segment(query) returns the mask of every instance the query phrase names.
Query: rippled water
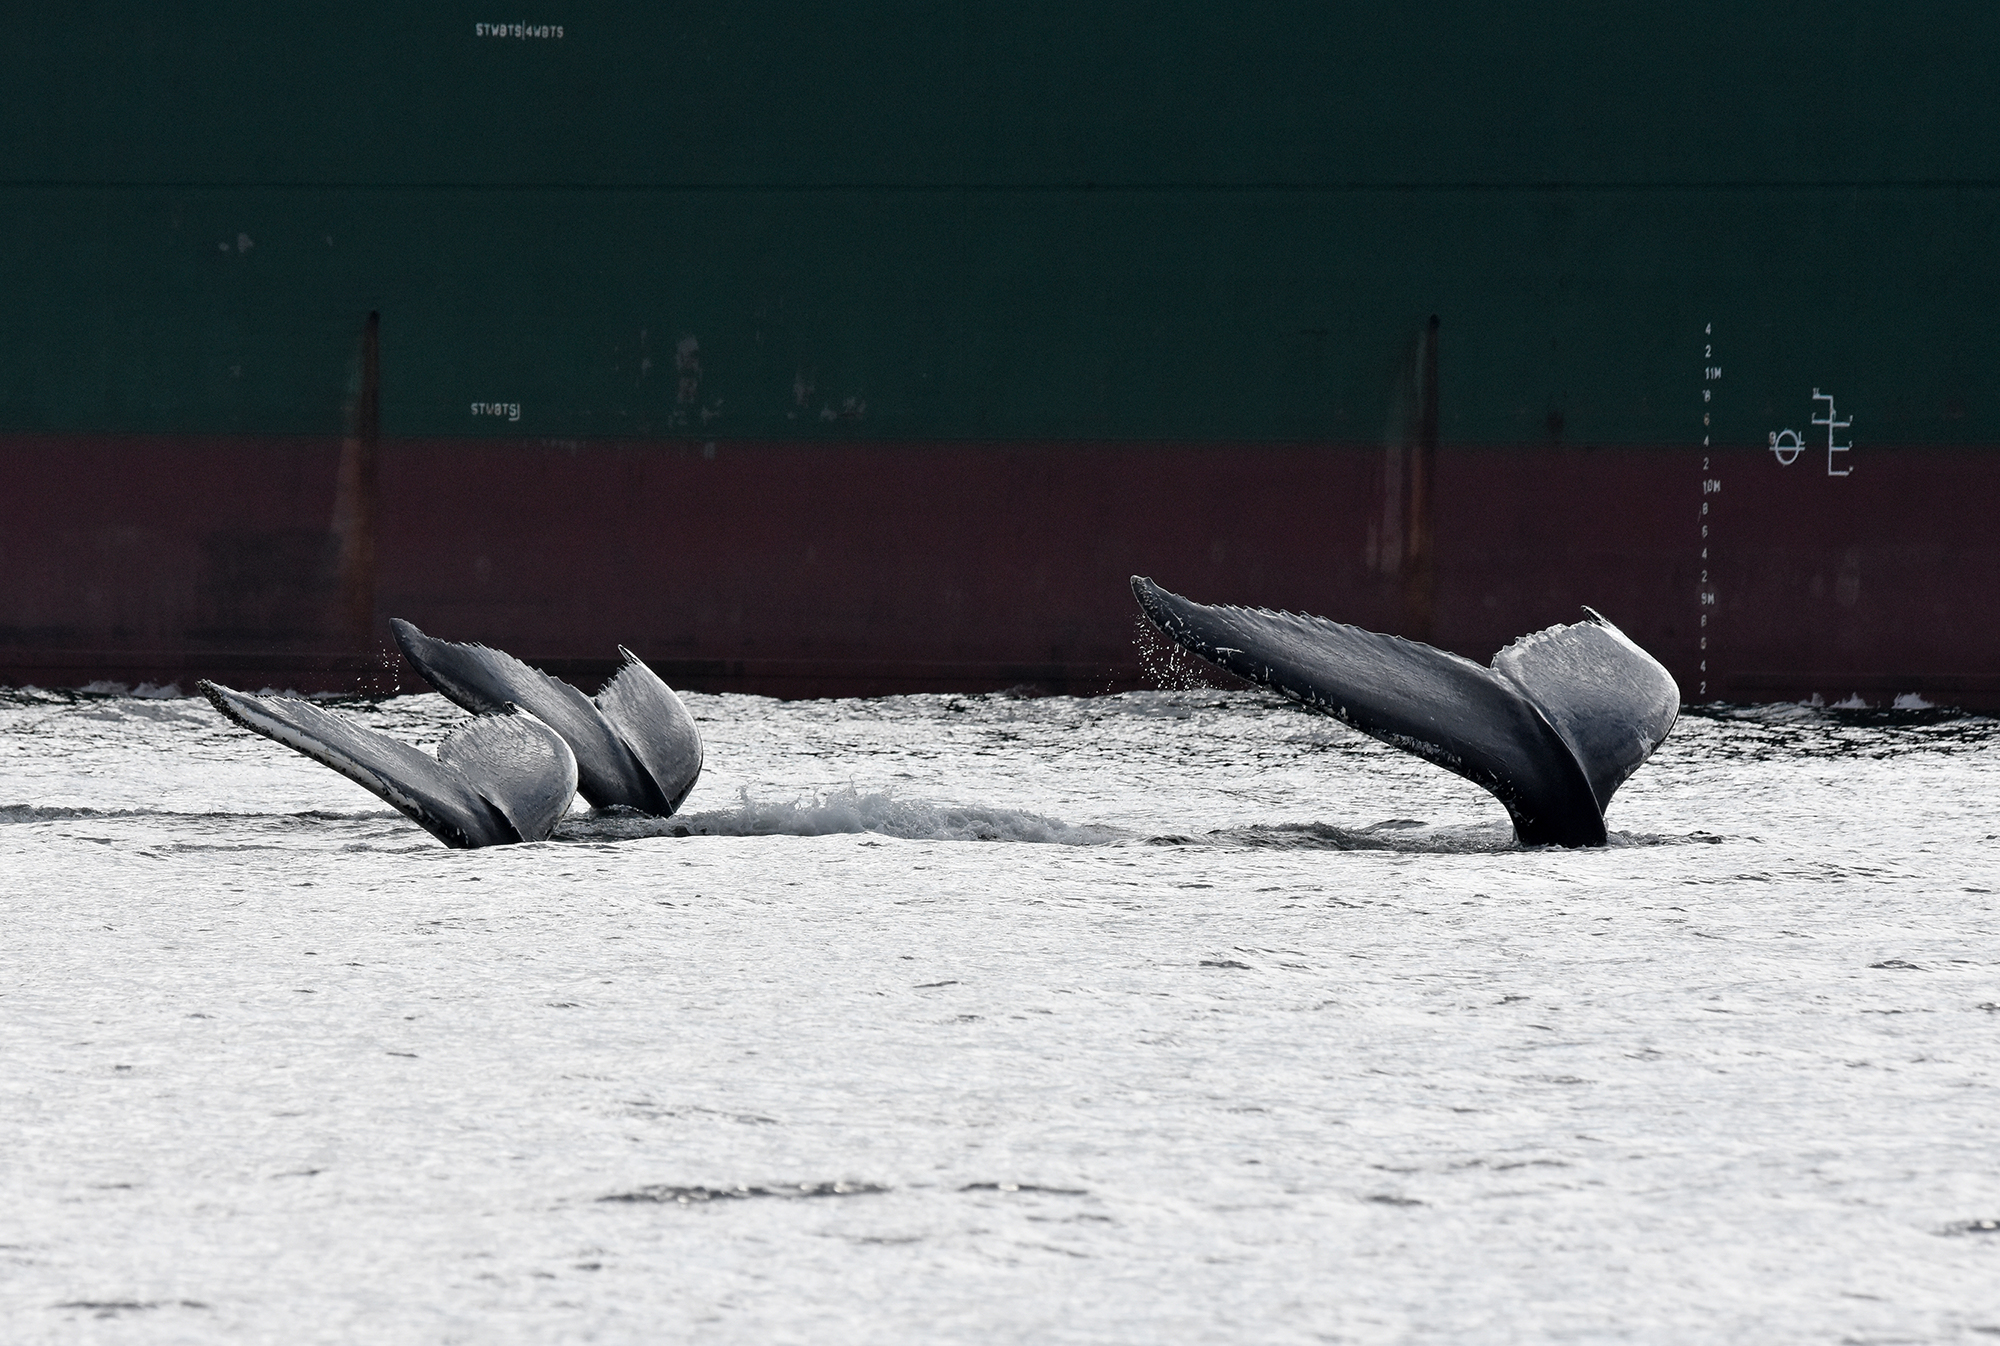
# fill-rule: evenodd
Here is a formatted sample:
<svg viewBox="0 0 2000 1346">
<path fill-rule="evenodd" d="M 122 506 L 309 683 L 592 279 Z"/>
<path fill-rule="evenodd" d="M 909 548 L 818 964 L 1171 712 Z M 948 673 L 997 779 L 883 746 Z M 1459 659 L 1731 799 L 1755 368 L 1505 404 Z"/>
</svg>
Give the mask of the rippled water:
<svg viewBox="0 0 2000 1346">
<path fill-rule="evenodd" d="M 2000 1328 L 2000 723 L 1976 718 L 1773 709 L 1690 715 L 1613 806 L 1614 846 L 1596 852 L 1520 851 L 1496 803 L 1462 781 L 1258 694 L 1193 690 L 1079 700 L 946 697 L 807 703 L 692 696 L 710 766 L 679 819 L 574 815 L 551 844 L 451 853 L 351 784 L 181 698 L 13 693 L 0 703 L 0 859 L 8 937 L 0 947 L 0 1322 L 16 1341 L 1982 1341 Z M 429 695 L 349 708 L 385 730 L 432 742 L 459 713 Z"/>
</svg>

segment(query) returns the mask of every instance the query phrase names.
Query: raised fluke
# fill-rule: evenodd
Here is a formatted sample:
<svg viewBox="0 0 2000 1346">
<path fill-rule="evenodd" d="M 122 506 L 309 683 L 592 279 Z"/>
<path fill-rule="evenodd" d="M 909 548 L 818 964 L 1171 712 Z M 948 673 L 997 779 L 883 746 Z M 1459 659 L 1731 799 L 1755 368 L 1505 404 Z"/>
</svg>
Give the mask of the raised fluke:
<svg viewBox="0 0 2000 1346">
<path fill-rule="evenodd" d="M 699 730 L 678 696 L 637 657 L 621 646 L 624 664 L 593 700 L 575 688 L 503 652 L 478 644 L 450 642 L 430 637 L 406 620 L 392 619 L 392 633 L 406 658 L 443 696 L 478 715 L 510 703 L 528 711 L 563 737 L 577 759 L 578 791 L 596 808 L 619 805 L 657 816 L 672 815 L 699 778 L 703 755 Z"/>
<path fill-rule="evenodd" d="M 1678 686 L 1667 670 L 1607 619 L 1586 606 L 1587 621 L 1548 628 L 1517 639 L 1494 656 L 1493 668 L 1513 683 L 1553 727 L 1589 779 L 1600 813 L 1608 810 L 1613 793 L 1659 746 L 1677 720 L 1680 702 Z"/>
<path fill-rule="evenodd" d="M 297 698 L 250 695 L 204 680 L 198 686 L 220 713 L 235 723 L 285 745 L 345 776 L 415 821 L 449 847 L 468 848 L 547 839 L 570 806 L 577 787 L 577 762 L 565 739 L 532 715 L 507 706 L 459 725 L 439 745 L 437 757 L 357 723 L 347 717 Z"/>
<path fill-rule="evenodd" d="M 1601 846 L 1607 839 L 1604 815 L 1613 793 L 1666 737 L 1679 713 L 1679 689 L 1666 669 L 1601 616 L 1525 636 L 1497 654 L 1491 669 L 1430 646 L 1313 616 L 1192 602 L 1136 575 L 1131 586 L 1144 614 L 1168 637 L 1206 660 L 1475 782 L 1500 799 L 1524 845 Z"/>
</svg>

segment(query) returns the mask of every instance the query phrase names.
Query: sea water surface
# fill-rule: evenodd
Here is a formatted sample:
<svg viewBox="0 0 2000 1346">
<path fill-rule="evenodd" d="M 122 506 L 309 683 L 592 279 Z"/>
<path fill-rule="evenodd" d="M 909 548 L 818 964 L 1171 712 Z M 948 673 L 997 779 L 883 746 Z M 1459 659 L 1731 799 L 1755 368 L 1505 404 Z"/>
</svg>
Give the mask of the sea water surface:
<svg viewBox="0 0 2000 1346">
<path fill-rule="evenodd" d="M 1189 689 L 1087 699 L 931 696 L 808 703 L 691 695 L 709 765 L 678 819 L 573 815 L 552 843 L 455 853 L 335 775 L 179 696 L 13 692 L 0 707 L 0 1336 L 11 1342 L 1950 1342 L 2000 1339 L 2000 723 L 1962 716 L 1767 708 L 1692 712 L 1615 801 L 1608 849 L 1519 850 L 1495 802 L 1467 783 L 1260 693 Z M 433 743 L 460 713 L 428 694 L 345 707 L 382 730 Z"/>
</svg>

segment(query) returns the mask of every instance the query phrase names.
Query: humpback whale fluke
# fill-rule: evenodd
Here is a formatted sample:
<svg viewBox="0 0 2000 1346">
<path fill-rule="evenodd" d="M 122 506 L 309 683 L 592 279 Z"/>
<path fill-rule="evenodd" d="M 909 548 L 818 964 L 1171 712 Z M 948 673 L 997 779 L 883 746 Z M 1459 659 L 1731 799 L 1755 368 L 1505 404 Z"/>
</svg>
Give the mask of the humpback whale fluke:
<svg viewBox="0 0 2000 1346">
<path fill-rule="evenodd" d="M 578 790 L 595 808 L 622 805 L 656 816 L 672 815 L 695 784 L 702 766 L 702 743 L 696 724 L 677 695 L 632 652 L 619 646 L 624 663 L 593 700 L 568 684 L 501 652 L 482 645 L 451 642 L 429 637 L 407 620 L 391 619 L 392 633 L 407 659 L 443 696 L 475 714 L 489 714 L 510 703 L 528 712 L 562 736 L 576 757 Z"/>
<path fill-rule="evenodd" d="M 1506 806 L 1523 845 L 1601 846 L 1606 840 L 1604 814 L 1614 792 L 1664 740 L 1679 714 L 1679 689 L 1667 670 L 1602 616 L 1587 608 L 1588 620 L 1523 636 L 1495 655 L 1491 669 L 1429 646 L 1312 616 L 1192 602 L 1135 575 L 1132 589 L 1147 618 L 1178 644 L 1224 669 L 1480 784 Z"/>
<path fill-rule="evenodd" d="M 301 699 L 248 695 L 203 679 L 199 688 L 224 717 L 310 757 L 369 790 L 454 849 L 546 839 L 568 810 L 577 786 L 577 761 L 564 739 L 534 716 L 510 708 L 460 724 L 439 745 L 436 757 Z"/>
</svg>

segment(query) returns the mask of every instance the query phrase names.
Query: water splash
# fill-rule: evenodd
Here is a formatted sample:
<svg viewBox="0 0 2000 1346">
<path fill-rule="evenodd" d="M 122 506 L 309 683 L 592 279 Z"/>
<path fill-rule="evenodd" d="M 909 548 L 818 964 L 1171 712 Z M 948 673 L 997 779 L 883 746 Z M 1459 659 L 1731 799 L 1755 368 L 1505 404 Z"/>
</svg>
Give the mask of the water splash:
<svg viewBox="0 0 2000 1346">
<path fill-rule="evenodd" d="M 899 797 L 893 790 L 864 791 L 852 785 L 791 800 L 765 800 L 741 789 L 736 807 L 658 819 L 620 808 L 572 816 L 557 829 L 560 840 L 620 840 L 651 836 L 822 836 L 868 833 L 908 840 L 985 841 L 1070 845 L 1104 845 L 1126 840 L 1129 834 L 1117 828 L 1065 822 L 1030 812 L 972 804 L 939 804 Z"/>
</svg>

